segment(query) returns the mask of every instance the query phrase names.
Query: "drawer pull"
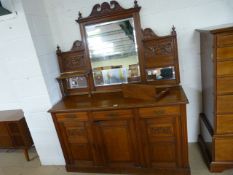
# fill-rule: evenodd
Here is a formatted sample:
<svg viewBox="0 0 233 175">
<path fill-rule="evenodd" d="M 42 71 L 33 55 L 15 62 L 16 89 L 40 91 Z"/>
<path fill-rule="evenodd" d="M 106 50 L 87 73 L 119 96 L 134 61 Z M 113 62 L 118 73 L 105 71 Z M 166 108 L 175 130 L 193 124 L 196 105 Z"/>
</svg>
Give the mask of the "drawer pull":
<svg viewBox="0 0 233 175">
<path fill-rule="evenodd" d="M 117 113 L 109 113 L 107 116 L 111 118 L 119 116 Z"/>
<path fill-rule="evenodd" d="M 100 125 L 102 121 L 103 122 L 106 120 L 97 120 L 93 122 L 95 123 L 94 124 Z"/>
<path fill-rule="evenodd" d="M 157 115 L 164 115 L 165 113 L 165 111 L 163 110 L 157 110 L 159 111 L 154 111 L 154 114 Z"/>
</svg>

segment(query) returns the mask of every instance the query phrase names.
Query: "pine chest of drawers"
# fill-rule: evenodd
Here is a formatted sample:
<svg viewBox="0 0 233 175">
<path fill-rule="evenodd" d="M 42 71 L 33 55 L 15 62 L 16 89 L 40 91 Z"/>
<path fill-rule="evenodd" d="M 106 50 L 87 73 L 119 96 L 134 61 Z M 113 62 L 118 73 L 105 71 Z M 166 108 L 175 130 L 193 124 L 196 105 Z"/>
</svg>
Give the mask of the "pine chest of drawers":
<svg viewBox="0 0 233 175">
<path fill-rule="evenodd" d="M 204 154 L 207 160 L 209 167 L 212 172 L 220 172 L 228 168 L 233 168 L 233 27 L 227 27 L 225 28 L 214 28 L 200 31 L 201 39 L 201 52 L 202 74 L 203 100 L 203 112 L 201 115 L 201 133 L 199 139 L 201 147 L 202 146 Z"/>
</svg>

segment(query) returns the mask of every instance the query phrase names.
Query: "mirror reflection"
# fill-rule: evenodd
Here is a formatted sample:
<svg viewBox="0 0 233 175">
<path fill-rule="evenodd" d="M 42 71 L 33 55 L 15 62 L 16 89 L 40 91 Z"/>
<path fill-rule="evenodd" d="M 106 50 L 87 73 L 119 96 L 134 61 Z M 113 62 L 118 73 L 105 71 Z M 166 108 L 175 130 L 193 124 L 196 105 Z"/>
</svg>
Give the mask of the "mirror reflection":
<svg viewBox="0 0 233 175">
<path fill-rule="evenodd" d="M 147 81 L 163 80 L 170 80 L 175 79 L 175 68 L 174 66 L 170 66 L 170 67 L 157 68 L 147 69 L 146 71 Z"/>
<path fill-rule="evenodd" d="M 87 81 L 85 77 L 84 76 L 81 76 L 77 77 L 72 77 L 68 79 L 66 79 L 67 81 L 67 85 L 68 89 L 84 88 L 87 88 Z"/>
<path fill-rule="evenodd" d="M 134 23 L 132 18 L 120 20 L 104 23 L 93 25 L 86 26 L 87 39 L 93 75 L 95 86 L 102 86 L 119 84 L 126 83 L 136 82 L 140 81 L 140 76 L 138 56 Z"/>
</svg>

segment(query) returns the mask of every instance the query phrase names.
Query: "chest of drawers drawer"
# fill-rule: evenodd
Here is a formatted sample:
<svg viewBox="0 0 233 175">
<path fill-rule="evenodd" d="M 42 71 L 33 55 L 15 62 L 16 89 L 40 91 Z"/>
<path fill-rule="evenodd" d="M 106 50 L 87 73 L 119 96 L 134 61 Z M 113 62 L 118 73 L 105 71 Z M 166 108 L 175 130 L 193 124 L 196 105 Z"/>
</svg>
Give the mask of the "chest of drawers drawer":
<svg viewBox="0 0 233 175">
<path fill-rule="evenodd" d="M 217 37 L 217 46 L 219 47 L 220 46 L 224 46 L 233 44 L 233 32 L 229 32 L 222 34 L 218 34 Z"/>
<path fill-rule="evenodd" d="M 217 118 L 217 134 L 233 134 L 233 114 L 228 114 L 230 115 L 218 115 Z"/>
<path fill-rule="evenodd" d="M 221 96 L 217 96 L 217 114 L 226 114 L 233 113 L 233 95 L 225 95 Z"/>
<path fill-rule="evenodd" d="M 233 75 L 233 61 L 225 61 L 221 62 L 217 62 L 217 75 L 220 76 Z"/>
<path fill-rule="evenodd" d="M 233 46 L 229 46 L 231 47 L 225 47 L 217 48 L 217 60 L 221 60 L 231 58 L 233 58 Z"/>
<path fill-rule="evenodd" d="M 233 93 L 233 77 L 224 77 L 220 78 L 217 78 L 217 94 L 228 93 Z"/>
</svg>

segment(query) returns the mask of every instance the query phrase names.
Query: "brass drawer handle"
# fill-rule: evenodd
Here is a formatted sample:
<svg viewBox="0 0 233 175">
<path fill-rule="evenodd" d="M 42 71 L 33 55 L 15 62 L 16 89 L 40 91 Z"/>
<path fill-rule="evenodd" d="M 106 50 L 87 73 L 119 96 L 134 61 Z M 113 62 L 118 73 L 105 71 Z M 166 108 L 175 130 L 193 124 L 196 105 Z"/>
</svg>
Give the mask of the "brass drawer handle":
<svg viewBox="0 0 233 175">
<path fill-rule="evenodd" d="M 157 110 L 159 111 L 154 111 L 154 114 L 157 115 L 164 115 L 166 112 L 163 110 Z"/>
</svg>

